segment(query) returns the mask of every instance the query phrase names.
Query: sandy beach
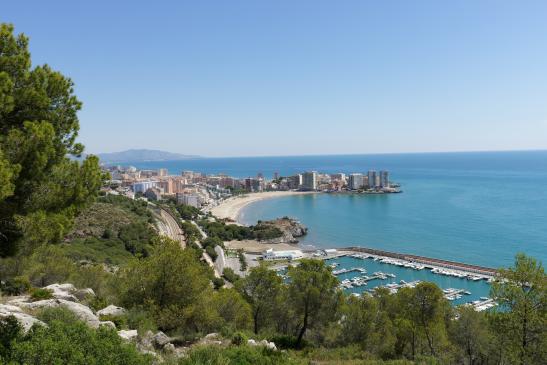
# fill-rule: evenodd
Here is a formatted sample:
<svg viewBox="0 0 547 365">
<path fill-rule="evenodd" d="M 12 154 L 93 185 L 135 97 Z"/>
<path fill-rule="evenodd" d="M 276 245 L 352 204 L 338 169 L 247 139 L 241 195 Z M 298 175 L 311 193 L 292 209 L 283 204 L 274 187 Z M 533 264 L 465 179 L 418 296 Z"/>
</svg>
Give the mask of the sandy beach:
<svg viewBox="0 0 547 365">
<path fill-rule="evenodd" d="M 237 221 L 240 211 L 247 205 L 261 200 L 274 198 L 295 195 L 309 194 L 314 192 L 281 191 L 252 193 L 239 196 L 232 197 L 224 201 L 219 205 L 211 209 L 211 213 L 215 216 L 222 219 L 226 218 Z"/>
</svg>

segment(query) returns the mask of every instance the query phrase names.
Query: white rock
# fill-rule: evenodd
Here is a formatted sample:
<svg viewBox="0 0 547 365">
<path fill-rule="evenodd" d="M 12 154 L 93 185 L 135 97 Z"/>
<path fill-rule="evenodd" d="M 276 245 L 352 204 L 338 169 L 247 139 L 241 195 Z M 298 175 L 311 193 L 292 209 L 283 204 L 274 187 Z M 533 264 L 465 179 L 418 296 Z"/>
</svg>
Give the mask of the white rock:
<svg viewBox="0 0 547 365">
<path fill-rule="evenodd" d="M 170 338 L 164 333 L 160 331 L 158 331 L 152 338 L 153 343 L 158 347 L 162 347 L 169 343 L 170 342 Z"/>
<path fill-rule="evenodd" d="M 163 350 L 167 352 L 172 353 L 175 351 L 175 346 L 171 343 L 167 343 L 163 348 Z"/>
<path fill-rule="evenodd" d="M 0 318 L 5 318 L 11 316 L 15 318 L 23 328 L 24 332 L 27 332 L 34 324 L 38 324 L 46 326 L 43 322 L 32 316 L 23 312 L 19 307 L 11 305 L 4 305 L 0 304 Z"/>
<path fill-rule="evenodd" d="M 47 286 L 43 288 L 51 291 L 54 298 L 61 299 L 74 302 L 78 302 L 78 299 L 72 293 L 76 291 L 74 285 L 67 283 L 63 284 L 52 284 Z"/>
<path fill-rule="evenodd" d="M 275 351 L 277 350 L 277 348 L 275 344 L 276 343 L 271 342 L 267 342 L 269 343 L 265 346 L 268 348 Z"/>
<path fill-rule="evenodd" d="M 123 315 L 127 312 L 124 308 L 115 306 L 114 305 L 110 305 L 100 310 L 96 313 L 99 317 L 102 316 L 114 316 L 114 317 Z"/>
<path fill-rule="evenodd" d="M 85 299 L 87 297 L 95 297 L 95 293 L 94 293 L 93 289 L 89 288 L 85 288 L 83 289 L 79 289 L 77 290 L 73 293 L 80 301 Z"/>
<path fill-rule="evenodd" d="M 268 346 L 268 341 L 264 339 L 265 340 L 261 340 L 259 343 L 260 346 Z"/>
<path fill-rule="evenodd" d="M 123 339 L 129 341 L 133 341 L 137 339 L 138 335 L 138 334 L 137 330 L 120 330 L 119 332 L 118 330 L 118 335 Z"/>
<path fill-rule="evenodd" d="M 208 334 L 203 338 L 207 340 L 218 339 L 219 336 L 218 333 L 210 333 Z"/>
<path fill-rule="evenodd" d="M 247 342 L 248 345 L 252 346 L 256 346 L 257 344 L 255 340 L 253 339 L 249 339 Z"/>
<path fill-rule="evenodd" d="M 99 324 L 99 326 L 103 326 L 115 329 L 116 327 L 117 326 L 113 323 L 115 322 L 109 321 L 101 321 Z"/>
<path fill-rule="evenodd" d="M 78 318 L 84 322 L 89 326 L 93 328 L 98 328 L 100 324 L 99 318 L 93 313 L 91 309 L 86 306 L 79 303 L 61 299 L 51 299 L 47 300 L 43 300 L 29 303 L 21 303 L 20 306 L 25 308 L 32 309 L 53 308 L 57 308 L 62 307 L 67 309 L 75 314 Z"/>
</svg>

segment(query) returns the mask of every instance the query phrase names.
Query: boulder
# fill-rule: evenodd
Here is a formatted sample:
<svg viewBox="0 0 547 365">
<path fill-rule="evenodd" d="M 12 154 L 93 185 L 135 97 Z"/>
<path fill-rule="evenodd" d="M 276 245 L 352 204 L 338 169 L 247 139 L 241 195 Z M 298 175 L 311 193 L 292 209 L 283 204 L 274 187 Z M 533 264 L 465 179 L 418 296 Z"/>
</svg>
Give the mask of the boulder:
<svg viewBox="0 0 547 365">
<path fill-rule="evenodd" d="M 125 308 L 114 306 L 115 305 L 110 305 L 100 310 L 96 313 L 99 317 L 104 316 L 110 316 L 115 317 L 124 315 L 126 312 Z"/>
<path fill-rule="evenodd" d="M 61 307 L 69 310 L 74 313 L 77 317 L 88 325 L 93 328 L 98 328 L 100 324 L 99 318 L 93 313 L 91 309 L 86 306 L 79 303 L 61 299 L 49 299 L 28 303 L 20 303 L 19 305 L 24 308 L 33 309 L 53 308 L 57 308 Z"/>
<path fill-rule="evenodd" d="M 138 339 L 138 334 L 137 330 L 122 330 L 118 331 L 119 338 L 120 337 L 125 340 L 130 341 L 136 341 L 137 337 Z"/>
<path fill-rule="evenodd" d="M 255 340 L 253 339 L 249 339 L 247 342 L 248 345 L 251 346 L 256 346 L 257 344 Z"/>
<path fill-rule="evenodd" d="M 85 288 L 83 289 L 79 289 L 77 290 L 73 293 L 80 301 L 85 299 L 87 297 L 95 297 L 95 293 L 94 293 L 93 289 L 89 288 Z"/>
<path fill-rule="evenodd" d="M 116 324 L 115 326 L 114 322 L 110 321 L 101 321 L 99 324 L 99 326 L 103 326 L 108 327 L 114 329 L 116 329 Z"/>
<path fill-rule="evenodd" d="M 170 338 L 164 333 L 160 331 L 158 332 L 152 336 L 152 342 L 155 346 L 156 347 L 161 348 L 163 347 L 170 342 Z"/>
<path fill-rule="evenodd" d="M 16 319 L 23 328 L 24 332 L 27 332 L 34 324 L 38 324 L 46 326 L 43 322 L 32 316 L 23 312 L 20 307 L 15 306 L 11 305 L 6 305 L 0 304 L 0 318 L 4 318 L 12 316 Z"/>
<path fill-rule="evenodd" d="M 167 343 L 163 348 L 163 350 L 169 353 L 171 353 L 175 352 L 175 346 L 171 343 Z"/>
<path fill-rule="evenodd" d="M 47 286 L 43 288 L 51 291 L 53 298 L 65 300 L 75 302 L 79 302 L 78 298 L 74 295 L 72 293 L 77 291 L 74 285 L 67 283 L 63 284 L 59 284 L 55 283 L 57 284 L 52 284 Z"/>
</svg>

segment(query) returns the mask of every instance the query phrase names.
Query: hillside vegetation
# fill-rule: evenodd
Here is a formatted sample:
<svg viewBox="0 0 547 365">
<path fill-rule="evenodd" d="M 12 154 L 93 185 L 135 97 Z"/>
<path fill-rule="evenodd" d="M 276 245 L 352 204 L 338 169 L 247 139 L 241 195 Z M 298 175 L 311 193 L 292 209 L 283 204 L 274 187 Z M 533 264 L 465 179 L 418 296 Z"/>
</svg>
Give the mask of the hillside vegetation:
<svg viewBox="0 0 547 365">
<path fill-rule="evenodd" d="M 61 247 L 68 256 L 77 261 L 86 261 L 117 265 L 124 263 L 134 256 L 147 257 L 151 249 L 153 240 L 157 235 L 154 225 L 154 220 L 151 213 L 147 208 L 147 203 L 143 201 L 136 201 L 125 197 L 109 195 L 101 198 L 77 216 L 74 223 L 74 227 L 64 241 Z"/>
</svg>

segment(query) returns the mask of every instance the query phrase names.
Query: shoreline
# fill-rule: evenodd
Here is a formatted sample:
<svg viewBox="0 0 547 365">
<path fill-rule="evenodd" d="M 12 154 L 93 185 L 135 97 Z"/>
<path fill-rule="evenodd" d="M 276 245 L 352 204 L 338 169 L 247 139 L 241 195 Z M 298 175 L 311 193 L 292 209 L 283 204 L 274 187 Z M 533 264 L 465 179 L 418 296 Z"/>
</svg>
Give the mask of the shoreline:
<svg viewBox="0 0 547 365">
<path fill-rule="evenodd" d="M 269 192 L 250 193 L 240 196 L 230 197 L 211 209 L 210 212 L 219 219 L 230 219 L 239 224 L 239 217 L 242 209 L 251 204 L 263 200 L 281 197 L 290 196 L 316 194 L 319 192 L 287 191 L 273 191 Z"/>
</svg>

